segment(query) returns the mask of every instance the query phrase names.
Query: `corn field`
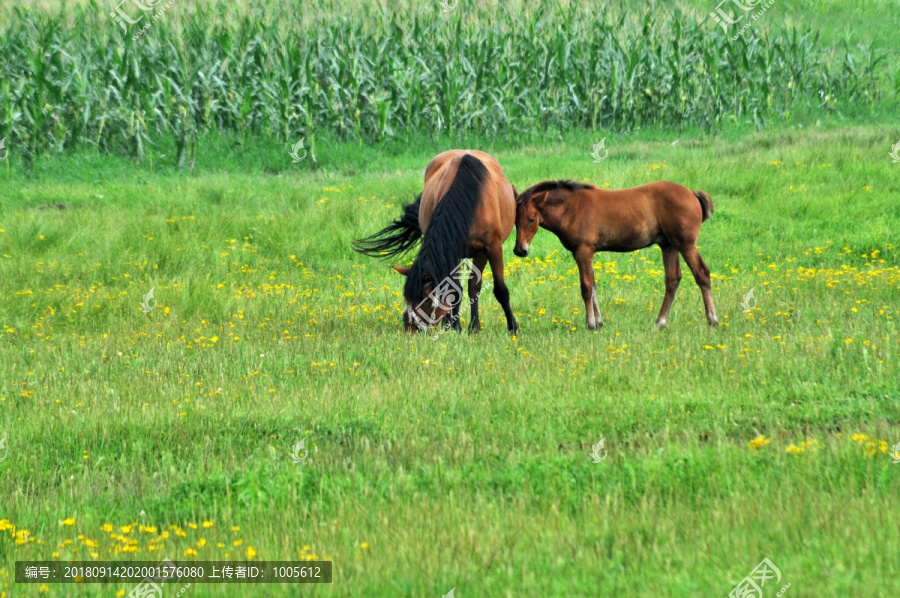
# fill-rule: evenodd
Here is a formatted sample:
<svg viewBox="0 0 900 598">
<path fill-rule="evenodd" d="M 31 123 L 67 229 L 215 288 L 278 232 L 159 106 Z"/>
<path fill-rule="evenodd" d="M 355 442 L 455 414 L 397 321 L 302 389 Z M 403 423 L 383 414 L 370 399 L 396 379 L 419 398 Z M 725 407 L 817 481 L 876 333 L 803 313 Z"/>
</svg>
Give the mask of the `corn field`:
<svg viewBox="0 0 900 598">
<path fill-rule="evenodd" d="M 812 30 L 765 28 L 761 25 L 735 42 L 702 15 L 661 6 L 618 14 L 560 4 L 546 9 L 539 4 L 489 9 L 462 5 L 446 13 L 438 2 L 414 5 L 392 13 L 364 3 L 342 13 L 326 0 L 309 3 L 282 2 L 249 8 L 210 6 L 168 10 L 164 0 L 145 0 L 146 13 L 129 1 L 121 6 L 133 24 L 113 20 L 114 3 L 89 2 L 55 9 L 7 8 L 0 26 L 0 134 L 28 170 L 39 155 L 85 146 L 142 159 L 148 145 L 166 137 L 176 142 L 178 166 L 191 165 L 199 133 L 212 130 L 290 140 L 305 136 L 314 154 L 317 135 L 371 142 L 409 134 L 507 136 L 580 128 L 622 131 L 657 125 L 672 127 L 698 126 L 711 132 L 730 120 L 753 121 L 760 127 L 772 118 L 789 119 L 796 110 L 838 111 L 863 108 L 879 100 L 874 71 L 880 59 L 867 51 L 823 47 Z"/>
</svg>

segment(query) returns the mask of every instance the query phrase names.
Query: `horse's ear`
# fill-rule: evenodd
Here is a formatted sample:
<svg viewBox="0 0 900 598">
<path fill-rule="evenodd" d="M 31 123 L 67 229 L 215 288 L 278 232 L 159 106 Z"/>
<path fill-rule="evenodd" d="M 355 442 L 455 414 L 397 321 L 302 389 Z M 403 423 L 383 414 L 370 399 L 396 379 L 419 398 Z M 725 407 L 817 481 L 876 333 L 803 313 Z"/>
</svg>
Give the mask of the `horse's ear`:
<svg viewBox="0 0 900 598">
<path fill-rule="evenodd" d="M 410 268 L 398 266 L 392 266 L 392 268 L 400 274 L 404 276 L 407 276 Z"/>
<path fill-rule="evenodd" d="M 546 198 L 550 192 L 539 192 L 541 193 L 536 193 L 531 196 L 530 200 L 535 209 L 540 209 L 541 205 Z"/>
<path fill-rule="evenodd" d="M 513 185 L 512 184 L 512 188 L 514 195 L 514 200 L 518 201 L 519 194 L 515 186 Z"/>
</svg>

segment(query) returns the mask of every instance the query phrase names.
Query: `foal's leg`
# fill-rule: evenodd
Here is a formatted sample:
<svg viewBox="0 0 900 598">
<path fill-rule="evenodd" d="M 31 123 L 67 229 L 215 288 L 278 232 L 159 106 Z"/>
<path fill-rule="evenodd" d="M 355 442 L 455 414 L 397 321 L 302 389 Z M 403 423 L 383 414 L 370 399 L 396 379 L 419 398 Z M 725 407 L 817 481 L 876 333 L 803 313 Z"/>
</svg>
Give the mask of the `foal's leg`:
<svg viewBox="0 0 900 598">
<path fill-rule="evenodd" d="M 578 267 L 580 275 L 580 285 L 582 297 L 585 305 L 586 317 L 586 325 L 589 330 L 595 330 L 603 325 L 596 296 L 596 288 L 593 267 L 594 250 L 585 247 L 576 250 L 575 257 Z"/>
<path fill-rule="evenodd" d="M 480 273 L 478 277 L 475 277 L 473 272 L 470 276 L 468 287 L 468 295 L 470 300 L 471 310 L 471 321 L 469 327 L 469 331 L 475 333 L 480 332 L 481 328 L 481 324 L 479 314 L 479 299 L 482 288 L 484 271 L 487 260 L 486 254 L 482 254 L 472 259 L 474 268 L 478 269 Z"/>
<path fill-rule="evenodd" d="M 707 318 L 710 326 L 718 326 L 718 320 L 715 309 L 711 292 L 710 271 L 702 259 L 694 243 L 682 248 L 681 252 L 697 283 L 701 291 L 704 303 Z"/>
<path fill-rule="evenodd" d="M 487 254 L 494 280 L 494 295 L 503 309 L 507 320 L 508 330 L 514 334 L 518 333 L 518 324 L 511 309 L 509 299 L 509 291 L 505 283 L 504 278 L 502 251 L 502 246 L 499 242 L 488 249 Z"/>
<path fill-rule="evenodd" d="M 663 262 L 665 273 L 665 297 L 658 317 L 656 323 L 658 327 L 662 328 L 666 326 L 669 312 L 674 301 L 675 295 L 682 277 L 678 250 L 671 246 L 662 246 L 662 252 Z"/>
</svg>

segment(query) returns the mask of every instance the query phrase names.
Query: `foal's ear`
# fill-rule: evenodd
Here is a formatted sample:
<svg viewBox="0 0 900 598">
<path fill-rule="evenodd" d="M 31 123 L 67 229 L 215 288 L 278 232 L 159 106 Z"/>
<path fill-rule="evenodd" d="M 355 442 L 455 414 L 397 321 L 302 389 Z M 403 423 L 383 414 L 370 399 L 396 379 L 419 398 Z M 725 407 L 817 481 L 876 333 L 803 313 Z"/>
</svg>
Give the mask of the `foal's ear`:
<svg viewBox="0 0 900 598">
<path fill-rule="evenodd" d="M 515 186 L 513 185 L 511 185 L 514 195 L 514 200 L 518 201 L 519 194 Z"/>
<path fill-rule="evenodd" d="M 410 268 L 398 266 L 392 266 L 392 268 L 400 274 L 404 276 L 407 276 Z"/>
<path fill-rule="evenodd" d="M 532 204 L 536 209 L 540 209 L 541 205 L 548 196 L 549 192 L 542 192 L 531 195 L 530 200 Z"/>
</svg>

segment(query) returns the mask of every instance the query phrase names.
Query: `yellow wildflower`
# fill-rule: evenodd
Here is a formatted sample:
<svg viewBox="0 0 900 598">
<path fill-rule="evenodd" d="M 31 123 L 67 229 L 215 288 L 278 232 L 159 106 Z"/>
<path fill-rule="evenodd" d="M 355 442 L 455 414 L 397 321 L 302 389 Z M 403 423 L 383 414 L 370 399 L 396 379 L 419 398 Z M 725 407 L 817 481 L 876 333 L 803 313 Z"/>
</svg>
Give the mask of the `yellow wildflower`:
<svg viewBox="0 0 900 598">
<path fill-rule="evenodd" d="M 761 448 L 770 444 L 771 440 L 766 438 L 764 435 L 759 435 L 751 440 L 749 443 L 750 447 L 755 450 L 759 450 Z"/>
</svg>

